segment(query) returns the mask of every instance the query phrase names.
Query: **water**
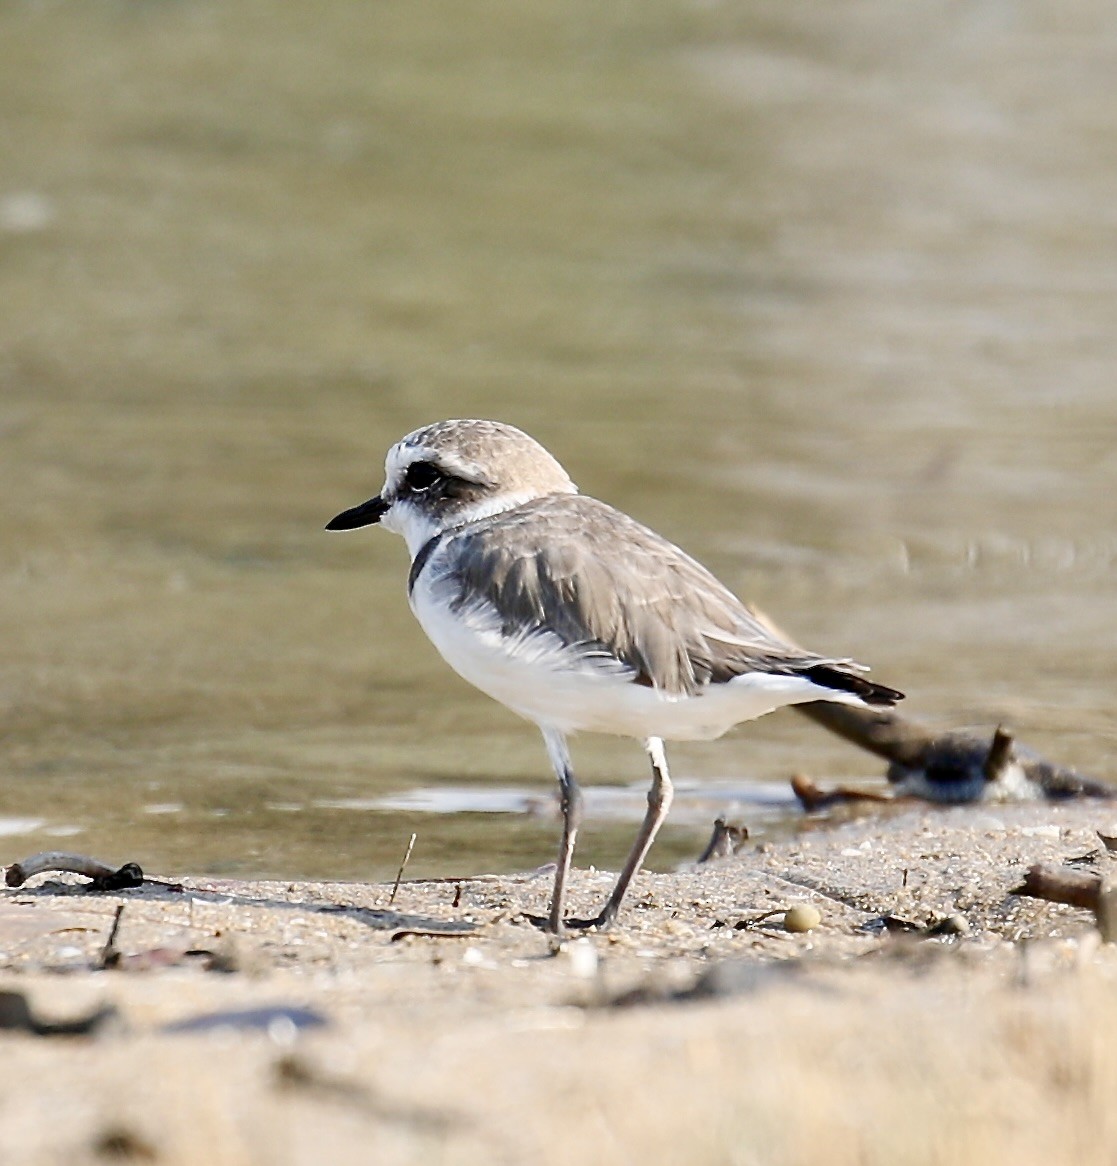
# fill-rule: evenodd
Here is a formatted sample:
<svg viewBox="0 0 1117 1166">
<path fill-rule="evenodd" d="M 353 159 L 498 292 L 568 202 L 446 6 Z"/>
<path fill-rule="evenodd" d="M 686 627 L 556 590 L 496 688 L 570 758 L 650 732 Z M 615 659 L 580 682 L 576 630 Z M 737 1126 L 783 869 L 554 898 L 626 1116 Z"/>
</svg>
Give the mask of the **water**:
<svg viewBox="0 0 1117 1166">
<path fill-rule="evenodd" d="M 1117 462 L 1117 36 L 1101 3 L 779 5 L 530 3 L 308 6 L 107 0 L 70 8 L 21 2 L 0 8 L 0 719 L 4 855 L 69 846 L 156 869 L 349 878 L 392 874 L 414 829 L 413 874 L 534 867 L 552 857 L 557 830 L 546 814 L 428 813 L 440 789 L 550 791 L 538 735 L 449 674 L 406 610 L 404 546 L 381 531 L 327 537 L 324 521 L 378 489 L 384 448 L 408 429 L 443 416 L 494 416 L 519 424 L 550 446 L 580 484 L 675 538 L 812 648 L 857 656 L 909 694 L 909 711 L 950 726 L 1009 721 L 1025 740 L 1063 762 L 1112 777 Z M 797 769 L 825 779 L 868 776 L 875 763 L 784 712 L 711 744 L 673 748 L 679 779 L 773 789 Z M 642 751 L 629 741 L 578 739 L 574 759 L 586 783 L 626 790 L 645 778 Z M 632 826 L 603 811 L 589 822 L 581 861 L 616 864 Z M 652 856 L 661 867 L 696 854 L 707 828 L 683 813 Z M 787 816 L 743 802 L 753 828 L 778 829 Z"/>
</svg>

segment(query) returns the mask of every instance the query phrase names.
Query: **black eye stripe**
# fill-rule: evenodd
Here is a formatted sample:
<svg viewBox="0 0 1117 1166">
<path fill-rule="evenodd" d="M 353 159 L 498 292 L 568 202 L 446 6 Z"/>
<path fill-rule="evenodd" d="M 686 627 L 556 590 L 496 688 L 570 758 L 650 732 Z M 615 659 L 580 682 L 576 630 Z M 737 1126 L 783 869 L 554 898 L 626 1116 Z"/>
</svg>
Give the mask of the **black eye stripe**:
<svg viewBox="0 0 1117 1166">
<path fill-rule="evenodd" d="M 414 491 L 423 491 L 428 489 L 444 476 L 430 461 L 414 461 L 408 468 L 404 476 L 405 484 Z"/>
</svg>

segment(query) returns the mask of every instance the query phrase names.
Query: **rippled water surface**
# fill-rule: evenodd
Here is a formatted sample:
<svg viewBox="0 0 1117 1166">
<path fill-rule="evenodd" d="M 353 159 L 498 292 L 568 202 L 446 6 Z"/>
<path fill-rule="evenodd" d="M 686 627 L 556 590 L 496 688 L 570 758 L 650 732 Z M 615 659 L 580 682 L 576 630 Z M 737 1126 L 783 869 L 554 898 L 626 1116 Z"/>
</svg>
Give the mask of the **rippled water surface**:
<svg viewBox="0 0 1117 1166">
<path fill-rule="evenodd" d="M 380 531 L 327 537 L 322 523 L 378 488 L 383 449 L 406 430 L 442 416 L 500 416 L 543 439 L 582 485 L 675 538 L 812 648 L 857 656 L 909 694 L 909 711 L 949 725 L 1010 722 L 1030 744 L 1103 777 L 1113 773 L 1117 443 L 1117 32 L 1101 3 L 724 4 L 432 3 L 333 6 L 97 1 L 0 6 L 0 844 L 6 856 L 65 845 L 160 869 L 366 878 L 391 873 L 414 830 L 413 874 L 535 867 L 554 852 L 549 770 L 537 733 L 450 675 L 407 612 L 403 543 Z M 662 866 L 695 853 L 722 798 L 759 829 L 779 829 L 787 776 L 868 776 L 876 763 L 785 711 L 709 745 L 675 746 L 674 771 L 697 794 L 652 856 Z M 640 808 L 644 755 L 634 743 L 590 736 L 574 742 L 579 773 L 598 787 L 581 861 L 616 863 Z"/>
</svg>

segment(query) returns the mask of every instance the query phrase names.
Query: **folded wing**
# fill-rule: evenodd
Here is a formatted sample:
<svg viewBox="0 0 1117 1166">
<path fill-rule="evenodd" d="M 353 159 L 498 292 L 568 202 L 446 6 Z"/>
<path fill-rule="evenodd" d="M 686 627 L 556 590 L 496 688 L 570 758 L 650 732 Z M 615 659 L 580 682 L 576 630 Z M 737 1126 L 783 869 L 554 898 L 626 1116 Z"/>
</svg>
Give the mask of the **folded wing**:
<svg viewBox="0 0 1117 1166">
<path fill-rule="evenodd" d="M 516 638 L 548 633 L 585 658 L 606 657 L 631 670 L 633 682 L 650 686 L 674 696 L 694 696 L 709 684 L 725 683 L 750 671 L 804 676 L 822 687 L 854 693 L 870 704 L 893 704 L 903 694 L 866 680 L 854 662 L 811 654 L 781 638 L 705 568 L 658 534 L 601 502 L 581 495 L 555 495 L 524 504 L 498 518 L 452 533 L 454 553 L 445 560 L 456 564 L 441 584 L 449 587 L 452 605 L 461 613 L 476 605 L 499 617 L 503 634 Z"/>
</svg>

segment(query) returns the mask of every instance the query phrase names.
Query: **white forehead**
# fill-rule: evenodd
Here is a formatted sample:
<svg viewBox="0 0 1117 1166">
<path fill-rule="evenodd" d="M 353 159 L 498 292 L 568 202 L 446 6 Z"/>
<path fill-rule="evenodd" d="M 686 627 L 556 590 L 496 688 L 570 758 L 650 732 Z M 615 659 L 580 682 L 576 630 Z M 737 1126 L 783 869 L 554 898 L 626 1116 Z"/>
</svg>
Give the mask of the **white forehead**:
<svg viewBox="0 0 1117 1166">
<path fill-rule="evenodd" d="M 486 475 L 479 463 L 444 448 L 438 449 L 405 439 L 390 447 L 385 460 L 385 475 L 387 483 L 396 483 L 402 480 L 408 468 L 417 461 L 433 461 L 453 474 L 469 479 L 484 479 Z"/>
</svg>

